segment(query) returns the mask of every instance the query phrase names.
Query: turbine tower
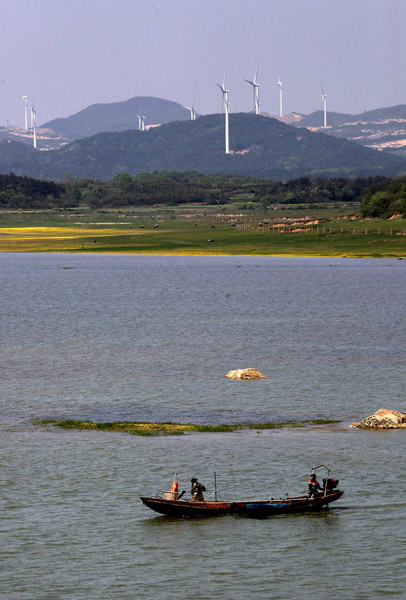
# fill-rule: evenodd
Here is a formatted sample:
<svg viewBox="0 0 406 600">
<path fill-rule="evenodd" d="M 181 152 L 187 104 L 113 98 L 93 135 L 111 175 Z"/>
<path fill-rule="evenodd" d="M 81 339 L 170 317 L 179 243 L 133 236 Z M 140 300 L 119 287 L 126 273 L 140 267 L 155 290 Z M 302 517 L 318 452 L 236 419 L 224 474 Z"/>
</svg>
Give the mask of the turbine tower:
<svg viewBox="0 0 406 600">
<path fill-rule="evenodd" d="M 225 117 L 225 153 L 228 154 L 230 153 L 229 146 L 229 112 L 230 104 L 228 99 L 228 95 L 230 90 L 227 90 L 225 86 L 226 82 L 226 77 L 224 74 L 223 85 L 217 84 L 220 89 L 222 93 L 224 105 Z"/>
<path fill-rule="evenodd" d="M 192 121 L 196 120 L 196 112 L 194 108 L 194 104 L 193 103 L 192 107 L 185 107 L 185 109 L 190 111 L 190 118 Z"/>
<path fill-rule="evenodd" d="M 283 93 L 282 89 L 283 85 L 281 81 L 279 75 L 278 78 L 278 84 L 277 84 L 279 88 L 280 106 L 279 115 L 281 117 L 283 117 Z"/>
<path fill-rule="evenodd" d="M 260 112 L 259 91 L 259 85 L 260 85 L 257 80 L 258 71 L 257 67 L 253 81 L 252 81 L 245 79 L 243 80 L 245 81 L 251 85 L 252 85 L 253 89 L 253 112 L 257 115 L 259 115 L 261 111 Z"/>
<path fill-rule="evenodd" d="M 324 119 L 324 125 L 322 126 L 326 127 L 327 125 L 327 106 L 326 101 L 327 95 L 325 94 L 323 84 L 322 85 L 322 92 L 321 96 L 323 105 Z"/>
<path fill-rule="evenodd" d="M 22 97 L 24 105 L 25 124 L 25 131 L 28 131 L 28 108 L 29 110 L 28 103 L 28 96 L 24 95 Z"/>
<path fill-rule="evenodd" d="M 139 123 L 139 130 L 141 131 L 145 131 L 145 119 L 146 117 L 141 115 L 137 115 Z"/>
<path fill-rule="evenodd" d="M 36 150 L 37 146 L 36 127 L 36 110 L 33 105 L 33 107 L 28 107 L 28 108 L 31 112 L 31 127 L 33 134 L 33 145 Z"/>
</svg>

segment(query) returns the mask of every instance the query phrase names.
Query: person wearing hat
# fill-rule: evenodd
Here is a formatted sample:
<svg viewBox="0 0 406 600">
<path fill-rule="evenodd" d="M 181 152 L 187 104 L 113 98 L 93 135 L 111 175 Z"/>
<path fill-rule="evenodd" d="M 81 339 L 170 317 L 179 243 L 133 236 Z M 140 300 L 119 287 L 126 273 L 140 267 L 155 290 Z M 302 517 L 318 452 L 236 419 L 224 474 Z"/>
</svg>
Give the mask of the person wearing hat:
<svg viewBox="0 0 406 600">
<path fill-rule="evenodd" d="M 320 485 L 318 481 L 316 479 L 316 474 L 312 473 L 309 480 L 308 479 L 309 495 L 310 497 L 314 497 L 318 492 L 319 491 L 323 491 L 323 489 Z"/>
<path fill-rule="evenodd" d="M 201 501 L 204 500 L 203 492 L 207 490 L 206 489 L 204 485 L 198 482 L 197 478 L 192 478 L 191 480 L 192 486 L 191 488 L 192 500 L 197 500 Z"/>
</svg>

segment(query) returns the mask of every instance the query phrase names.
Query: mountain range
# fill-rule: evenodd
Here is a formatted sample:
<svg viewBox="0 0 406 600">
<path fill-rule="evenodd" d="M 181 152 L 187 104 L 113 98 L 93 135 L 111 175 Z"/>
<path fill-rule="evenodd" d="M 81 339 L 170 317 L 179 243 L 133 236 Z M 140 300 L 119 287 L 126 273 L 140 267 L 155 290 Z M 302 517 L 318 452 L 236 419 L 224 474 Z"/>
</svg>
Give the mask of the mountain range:
<svg viewBox="0 0 406 600">
<path fill-rule="evenodd" d="M 130 129 L 138 129 L 138 115 L 145 116 L 145 127 L 190 119 L 190 112 L 179 104 L 175 102 L 155 97 L 135 97 L 126 101 L 102 104 L 95 104 L 69 117 L 52 120 L 41 125 L 41 129 L 48 129 L 63 137 L 67 142 L 91 136 L 101 132 L 122 131 Z"/>
<path fill-rule="evenodd" d="M 125 101 L 110 103 L 100 103 L 92 105 L 77 113 L 65 118 L 58 118 L 37 126 L 37 148 L 41 150 L 53 150 L 58 149 L 70 142 L 103 132 L 116 131 L 124 131 L 130 129 L 139 129 L 138 115 L 145 116 L 145 129 L 170 122 L 190 119 L 190 112 L 178 103 L 155 97 L 144 97 L 138 96 Z M 33 146 L 32 132 L 13 126 L 0 127 L 0 139 L 19 141 Z"/>
<path fill-rule="evenodd" d="M 196 170 L 205 173 L 218 173 L 237 174 L 284 180 L 305 176 L 358 176 L 385 175 L 391 177 L 406 171 L 406 159 L 366 148 L 346 140 L 285 124 L 275 119 L 244 113 L 230 114 L 230 145 L 232 152 L 227 156 L 224 151 L 224 116 L 218 114 L 203 116 L 194 121 L 187 120 L 172 122 L 145 131 L 131 130 L 103 133 L 77 140 L 57 150 L 46 152 L 39 152 L 28 146 L 17 142 L 6 141 L 0 142 L 0 172 L 62 180 L 68 173 L 77 178 L 92 178 L 109 179 L 122 172 L 133 174 L 162 169 L 184 171 Z"/>
<path fill-rule="evenodd" d="M 92 105 L 77 113 L 66 118 L 59 118 L 45 123 L 37 128 L 37 147 L 42 150 L 50 150 L 59 149 L 70 142 L 104 132 L 138 129 L 138 115 L 143 114 L 147 128 L 175 121 L 190 120 L 189 110 L 175 102 L 155 97 L 144 97 L 138 96 L 125 101 Z M 297 113 L 290 113 L 280 118 L 263 112 L 262 116 L 276 118 L 286 124 L 307 128 L 313 132 L 321 132 L 352 141 L 370 148 L 404 156 L 406 156 L 406 105 L 376 109 L 355 115 L 332 112 L 327 113 L 327 128 L 323 127 L 323 114 L 321 110 L 308 115 Z M 20 141 L 32 145 L 32 134 L 14 126 L 0 128 L 0 139 Z"/>
<path fill-rule="evenodd" d="M 321 110 L 308 115 L 300 115 L 299 119 L 292 121 L 292 126 L 305 127 L 314 132 L 321 132 L 349 140 L 370 148 L 406 156 L 406 104 L 397 106 L 377 109 L 354 115 L 328 112 L 327 117 L 327 127 L 323 128 L 323 114 Z"/>
</svg>

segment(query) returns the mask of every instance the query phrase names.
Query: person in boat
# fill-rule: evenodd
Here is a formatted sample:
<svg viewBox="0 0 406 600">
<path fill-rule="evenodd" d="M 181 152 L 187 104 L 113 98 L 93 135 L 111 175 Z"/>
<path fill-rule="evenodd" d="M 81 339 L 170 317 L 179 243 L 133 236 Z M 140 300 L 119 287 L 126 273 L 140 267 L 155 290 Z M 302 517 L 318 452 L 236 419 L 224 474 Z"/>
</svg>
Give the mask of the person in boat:
<svg viewBox="0 0 406 600">
<path fill-rule="evenodd" d="M 204 485 L 198 482 L 197 478 L 192 478 L 191 481 L 192 486 L 191 487 L 192 500 L 200 500 L 198 501 L 204 500 L 204 497 L 203 492 L 207 490 L 206 489 Z"/>
<path fill-rule="evenodd" d="M 319 491 L 323 492 L 323 488 L 320 485 L 316 478 L 316 474 L 312 473 L 309 480 L 308 481 L 308 494 L 311 498 L 318 494 Z"/>
</svg>

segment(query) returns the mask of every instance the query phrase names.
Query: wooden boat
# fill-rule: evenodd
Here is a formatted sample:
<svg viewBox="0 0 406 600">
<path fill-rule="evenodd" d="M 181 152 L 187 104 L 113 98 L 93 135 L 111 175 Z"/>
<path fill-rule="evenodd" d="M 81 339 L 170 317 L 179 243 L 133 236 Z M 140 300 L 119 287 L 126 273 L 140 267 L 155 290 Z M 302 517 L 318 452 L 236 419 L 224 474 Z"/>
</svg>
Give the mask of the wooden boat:
<svg viewBox="0 0 406 600">
<path fill-rule="evenodd" d="M 339 490 L 335 490 L 325 494 L 321 493 L 313 497 L 305 496 L 278 498 L 273 498 L 266 500 L 256 500 L 227 502 L 212 500 L 197 501 L 193 500 L 174 500 L 161 497 L 141 497 L 142 502 L 154 511 L 167 516 L 183 517 L 221 516 L 226 514 L 254 517 L 266 517 L 284 513 L 298 513 L 312 511 L 317 511 L 340 498 L 344 492 Z"/>
<path fill-rule="evenodd" d="M 340 481 L 330 478 L 330 468 L 323 465 L 312 468 L 312 472 L 321 467 L 327 468 L 327 478 L 323 479 L 323 491 L 317 494 L 292 497 L 287 495 L 282 498 L 272 498 L 264 500 L 240 500 L 229 502 L 217 500 L 216 475 L 215 479 L 215 499 L 200 500 L 184 499 L 175 491 L 163 492 L 162 496 L 148 497 L 140 497 L 143 503 L 156 512 L 164 515 L 178 517 L 193 517 L 212 516 L 235 515 L 253 517 L 266 517 L 286 513 L 301 513 L 320 510 L 340 498 L 345 492 L 335 489 Z M 176 473 L 174 483 L 177 490 Z"/>
</svg>

